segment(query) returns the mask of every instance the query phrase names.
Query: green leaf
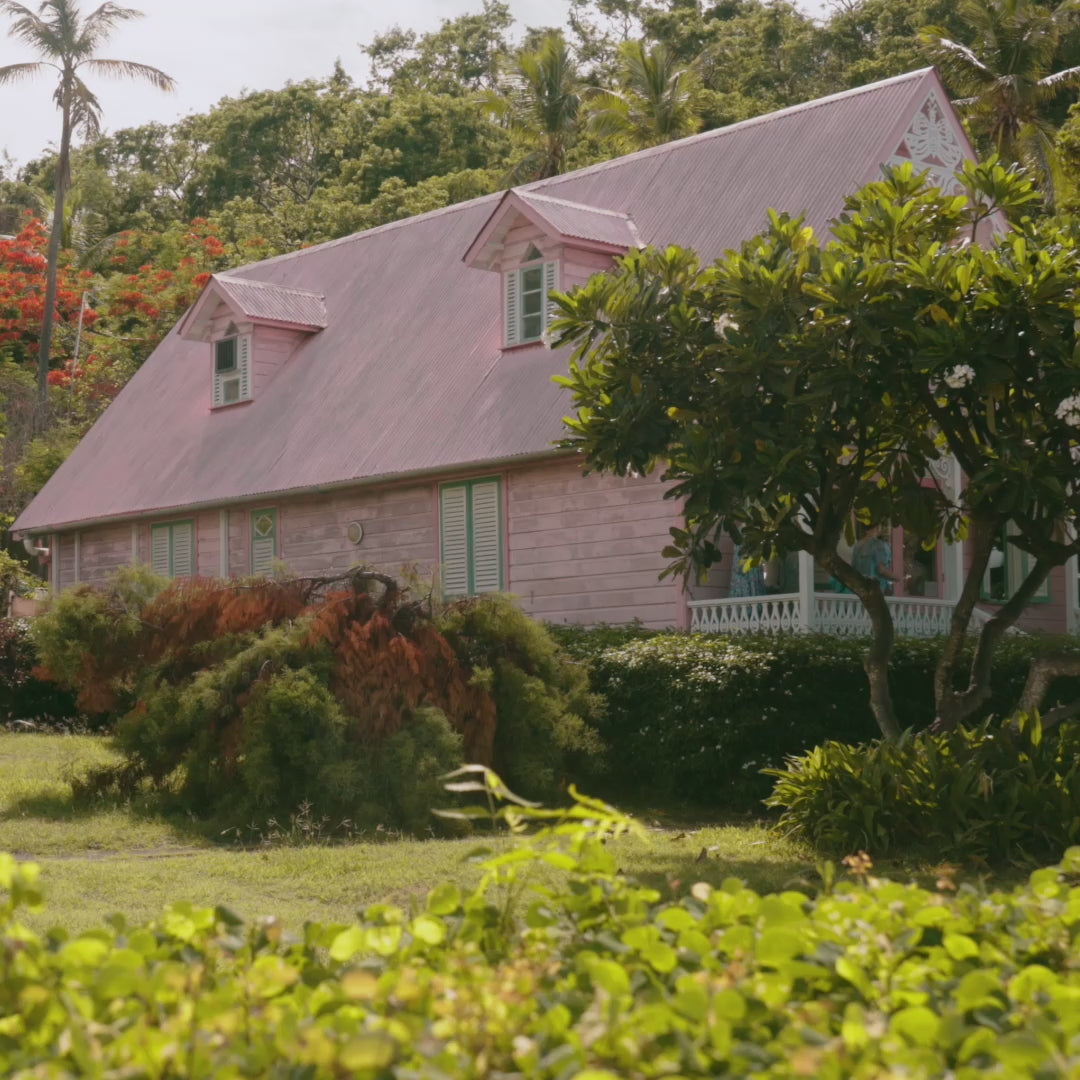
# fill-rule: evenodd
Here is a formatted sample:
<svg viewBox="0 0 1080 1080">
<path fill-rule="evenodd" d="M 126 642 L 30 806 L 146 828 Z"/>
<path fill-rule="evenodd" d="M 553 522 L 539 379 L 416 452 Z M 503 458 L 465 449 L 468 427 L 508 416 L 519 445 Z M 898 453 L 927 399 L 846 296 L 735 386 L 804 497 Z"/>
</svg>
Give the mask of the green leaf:
<svg viewBox="0 0 1080 1080">
<path fill-rule="evenodd" d="M 428 895 L 427 908 L 430 913 L 440 916 L 450 915 L 458 911 L 461 905 L 461 891 L 454 883 L 444 882 L 434 888 Z"/>
</svg>

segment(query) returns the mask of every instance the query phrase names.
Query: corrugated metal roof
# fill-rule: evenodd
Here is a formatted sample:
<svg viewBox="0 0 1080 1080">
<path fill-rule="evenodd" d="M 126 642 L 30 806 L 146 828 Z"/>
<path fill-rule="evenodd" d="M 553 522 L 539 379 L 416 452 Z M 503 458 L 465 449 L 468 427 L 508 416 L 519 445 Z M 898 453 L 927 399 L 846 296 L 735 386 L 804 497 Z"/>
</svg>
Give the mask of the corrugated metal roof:
<svg viewBox="0 0 1080 1080">
<path fill-rule="evenodd" d="M 626 249 L 640 245 L 640 238 L 630 216 L 626 213 L 598 208 L 557 198 L 528 189 L 523 189 L 516 192 L 525 203 L 531 207 L 561 236 L 593 241 Z"/>
<path fill-rule="evenodd" d="M 41 532 L 75 523 L 163 511 L 542 453 L 560 436 L 569 399 L 550 379 L 566 369 L 566 355 L 538 345 L 502 352 L 500 276 L 469 268 L 460 260 L 503 196 L 496 194 L 229 272 L 229 281 L 251 287 L 248 302 L 276 286 L 276 295 L 323 296 L 332 318 L 324 330 L 303 341 L 251 404 L 210 412 L 211 356 L 205 345 L 170 334 L 15 524 L 16 530 Z M 687 245 L 709 261 L 764 227 L 768 208 L 803 213 L 819 232 L 841 210 L 843 197 L 878 175 L 879 164 L 890 157 L 930 87 L 942 94 L 940 80 L 928 69 L 530 185 L 521 194 L 577 227 L 598 228 L 599 208 L 632 217 L 645 243 Z"/>
<path fill-rule="evenodd" d="M 246 317 L 256 321 L 281 322 L 314 329 L 321 329 L 327 327 L 327 313 L 323 295 L 295 288 L 289 288 L 264 282 L 218 274 L 212 279 Z"/>
</svg>

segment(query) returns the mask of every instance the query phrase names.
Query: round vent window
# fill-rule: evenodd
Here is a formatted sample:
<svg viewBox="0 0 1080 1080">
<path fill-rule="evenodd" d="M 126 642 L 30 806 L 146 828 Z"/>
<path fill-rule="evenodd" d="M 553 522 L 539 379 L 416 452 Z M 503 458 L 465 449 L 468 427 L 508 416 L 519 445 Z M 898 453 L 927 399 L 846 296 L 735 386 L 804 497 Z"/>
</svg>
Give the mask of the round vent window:
<svg viewBox="0 0 1080 1080">
<path fill-rule="evenodd" d="M 354 546 L 358 546 L 362 543 L 364 536 L 364 529 L 362 523 L 354 521 L 348 525 L 347 534 L 349 540 Z"/>
</svg>

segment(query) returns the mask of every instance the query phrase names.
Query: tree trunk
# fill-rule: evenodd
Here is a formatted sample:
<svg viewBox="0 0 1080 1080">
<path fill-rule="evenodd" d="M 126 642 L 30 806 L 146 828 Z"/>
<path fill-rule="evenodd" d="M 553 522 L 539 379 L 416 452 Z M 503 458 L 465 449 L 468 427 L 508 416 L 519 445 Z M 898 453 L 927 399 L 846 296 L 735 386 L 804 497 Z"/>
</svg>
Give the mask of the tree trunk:
<svg viewBox="0 0 1080 1080">
<path fill-rule="evenodd" d="M 983 580 L 992 550 L 997 527 L 989 522 L 977 521 L 973 523 L 971 567 L 965 577 L 961 594 L 951 616 L 950 632 L 935 671 L 934 682 L 935 708 L 935 729 L 954 729 L 966 713 L 961 709 L 960 696 L 954 687 L 972 616 L 981 593 Z"/>
<path fill-rule="evenodd" d="M 994 650 L 1003 635 L 1018 619 L 1032 598 L 1045 581 L 1052 567 L 1051 563 L 1038 558 L 1034 566 L 1014 594 L 985 625 L 981 631 L 971 663 L 968 688 L 958 692 L 949 687 L 945 688 L 945 698 L 939 702 L 938 716 L 933 726 L 934 731 L 949 731 L 975 713 L 991 696 L 990 681 Z M 974 574 L 974 567 L 969 573 L 969 583 Z"/>
<path fill-rule="evenodd" d="M 38 430 L 43 430 L 47 426 L 48 412 L 48 380 L 50 368 L 58 276 L 58 267 L 62 242 L 65 200 L 70 177 L 71 112 L 70 89 L 65 85 L 62 96 L 62 134 L 56 173 L 54 207 L 47 258 L 46 287 L 38 363 Z"/>
<path fill-rule="evenodd" d="M 1061 653 L 1035 658 L 1031 664 L 1027 680 L 1016 709 L 1016 715 L 1033 716 L 1040 711 L 1051 684 L 1058 678 L 1080 676 L 1080 655 Z M 1042 717 L 1044 729 L 1076 715 L 1079 705 L 1075 704 L 1058 707 Z"/>
<path fill-rule="evenodd" d="M 816 556 L 829 573 L 857 595 L 866 609 L 872 624 L 872 638 L 870 646 L 863 656 L 863 664 L 870 686 L 870 705 L 882 735 L 886 740 L 893 741 L 899 738 L 900 729 L 892 701 L 888 678 L 888 671 L 895 638 L 895 630 L 885 596 L 877 582 L 867 580 L 833 551 Z"/>
</svg>

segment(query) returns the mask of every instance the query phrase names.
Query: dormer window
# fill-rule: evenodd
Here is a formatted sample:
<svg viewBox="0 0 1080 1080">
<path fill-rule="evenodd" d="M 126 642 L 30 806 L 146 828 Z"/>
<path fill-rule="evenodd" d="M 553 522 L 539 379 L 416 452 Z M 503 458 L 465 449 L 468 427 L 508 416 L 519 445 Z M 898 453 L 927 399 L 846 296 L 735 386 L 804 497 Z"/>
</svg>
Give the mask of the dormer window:
<svg viewBox="0 0 1080 1080">
<path fill-rule="evenodd" d="M 230 326 L 228 336 L 214 342 L 213 408 L 218 408 L 251 399 L 250 355 L 251 351 L 251 335 L 242 335 L 235 332 L 235 328 Z"/>
<path fill-rule="evenodd" d="M 552 306 L 548 298 L 550 292 L 557 289 L 559 281 L 559 262 L 551 260 L 532 263 L 504 272 L 504 346 L 509 347 L 541 340 L 552 318 Z M 527 254 L 540 254 L 532 247 Z"/>
</svg>

